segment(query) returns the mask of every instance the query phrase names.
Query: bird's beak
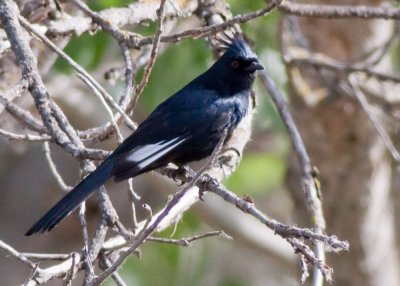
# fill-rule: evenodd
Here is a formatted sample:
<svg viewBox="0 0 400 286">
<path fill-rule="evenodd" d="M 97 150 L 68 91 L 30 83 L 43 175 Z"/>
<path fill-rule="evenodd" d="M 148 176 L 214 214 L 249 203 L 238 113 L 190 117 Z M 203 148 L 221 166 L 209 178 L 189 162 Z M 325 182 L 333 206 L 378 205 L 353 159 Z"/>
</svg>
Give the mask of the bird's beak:
<svg viewBox="0 0 400 286">
<path fill-rule="evenodd" d="M 249 66 L 245 68 L 245 70 L 251 72 L 255 72 L 257 70 L 262 70 L 265 68 L 257 61 L 253 61 Z"/>
</svg>

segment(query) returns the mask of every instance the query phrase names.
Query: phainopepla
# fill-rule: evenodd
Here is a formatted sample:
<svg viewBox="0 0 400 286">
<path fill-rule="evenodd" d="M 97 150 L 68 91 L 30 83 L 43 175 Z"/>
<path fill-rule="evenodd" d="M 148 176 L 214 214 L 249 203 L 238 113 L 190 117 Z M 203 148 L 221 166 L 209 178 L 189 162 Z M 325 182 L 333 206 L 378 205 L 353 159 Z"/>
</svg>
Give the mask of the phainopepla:
<svg viewBox="0 0 400 286">
<path fill-rule="evenodd" d="M 158 106 L 120 146 L 93 172 L 83 180 L 54 206 L 35 224 L 25 234 L 29 235 L 49 231 L 74 210 L 95 191 L 99 188 L 111 177 L 116 181 L 124 180 L 166 165 L 170 162 L 180 165 L 210 156 L 224 135 L 226 141 L 248 111 L 249 95 L 255 76 L 255 71 L 263 69 L 254 53 L 239 35 L 225 39 L 220 39 L 226 50 L 222 56 L 206 71 Z"/>
</svg>

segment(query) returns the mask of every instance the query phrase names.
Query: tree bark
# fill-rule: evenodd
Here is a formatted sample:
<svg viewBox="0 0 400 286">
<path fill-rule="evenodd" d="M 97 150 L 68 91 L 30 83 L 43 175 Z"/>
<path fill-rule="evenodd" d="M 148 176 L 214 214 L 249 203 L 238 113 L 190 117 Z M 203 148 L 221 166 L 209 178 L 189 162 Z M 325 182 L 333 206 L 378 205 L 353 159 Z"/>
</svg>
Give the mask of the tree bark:
<svg viewBox="0 0 400 286">
<path fill-rule="evenodd" d="M 326 73 L 308 65 L 287 66 L 289 81 L 291 108 L 313 163 L 318 168 L 321 185 L 323 205 L 329 233 L 334 233 L 350 242 L 350 252 L 328 257 L 328 264 L 334 268 L 334 285 L 400 285 L 398 252 L 396 244 L 394 214 L 390 191 L 392 175 L 391 160 L 382 141 L 357 101 L 338 88 L 339 79 L 331 73 Z M 358 60 L 373 47 L 383 43 L 391 27 L 391 23 L 377 20 L 342 20 L 303 18 L 298 20 L 299 28 L 311 52 L 320 53 L 340 61 L 347 62 Z M 291 155 L 287 181 L 287 185 L 295 201 L 295 217 L 300 218 L 301 223 L 307 223 L 309 219 L 303 206 L 303 196 L 299 188 L 299 171 L 295 158 Z M 312 4 L 379 5 L 384 1 L 363 0 L 347 1 L 324 1 L 314 0 Z M 288 45 L 283 38 L 283 45 Z"/>
</svg>

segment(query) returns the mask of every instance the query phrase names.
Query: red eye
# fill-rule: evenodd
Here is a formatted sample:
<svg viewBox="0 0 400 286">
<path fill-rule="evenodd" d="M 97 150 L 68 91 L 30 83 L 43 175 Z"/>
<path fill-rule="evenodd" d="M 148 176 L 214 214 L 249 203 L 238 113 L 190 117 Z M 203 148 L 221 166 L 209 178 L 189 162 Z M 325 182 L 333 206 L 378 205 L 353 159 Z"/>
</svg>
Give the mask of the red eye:
<svg viewBox="0 0 400 286">
<path fill-rule="evenodd" d="M 232 60 L 230 64 L 231 68 L 233 69 L 237 69 L 239 66 L 240 65 L 238 61 L 236 60 Z"/>
</svg>

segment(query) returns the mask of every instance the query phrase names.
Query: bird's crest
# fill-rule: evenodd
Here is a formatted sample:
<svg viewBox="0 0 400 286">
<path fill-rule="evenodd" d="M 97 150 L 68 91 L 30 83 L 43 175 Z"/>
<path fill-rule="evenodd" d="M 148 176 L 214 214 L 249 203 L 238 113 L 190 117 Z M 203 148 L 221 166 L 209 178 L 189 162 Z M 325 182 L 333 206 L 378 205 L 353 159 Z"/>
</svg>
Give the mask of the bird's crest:
<svg viewBox="0 0 400 286">
<path fill-rule="evenodd" d="M 225 31 L 215 36 L 219 48 L 227 53 L 231 53 L 235 55 L 241 56 L 245 58 L 252 57 L 256 58 L 257 57 L 254 53 L 250 48 L 244 39 L 243 36 L 236 31 Z"/>
<path fill-rule="evenodd" d="M 216 35 L 215 38 L 217 42 L 218 48 L 225 50 L 229 49 L 230 46 L 237 40 L 242 39 L 242 36 L 236 31 L 235 31 L 226 30 Z"/>
</svg>

